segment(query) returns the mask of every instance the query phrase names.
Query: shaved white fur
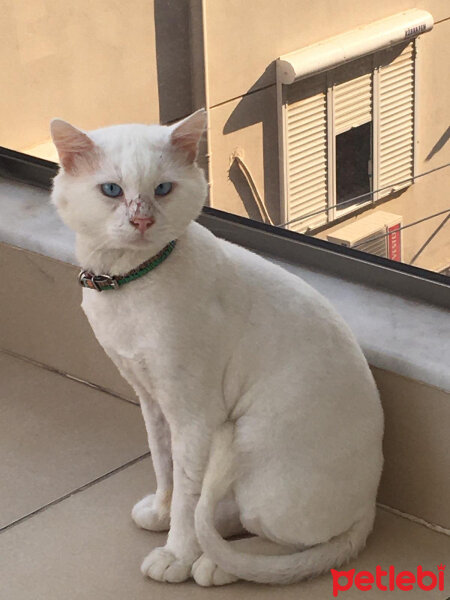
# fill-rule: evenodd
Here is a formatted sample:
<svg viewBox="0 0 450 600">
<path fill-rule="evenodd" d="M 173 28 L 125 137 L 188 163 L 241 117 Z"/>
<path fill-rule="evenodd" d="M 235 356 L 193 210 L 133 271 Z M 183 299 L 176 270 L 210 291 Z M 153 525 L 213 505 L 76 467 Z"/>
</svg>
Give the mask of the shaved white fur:
<svg viewBox="0 0 450 600">
<path fill-rule="evenodd" d="M 341 565 L 362 549 L 373 524 L 376 494 L 382 467 L 383 418 L 377 388 L 367 363 L 351 331 L 329 302 L 301 279 L 245 249 L 218 238 L 195 221 L 205 200 L 207 187 L 202 171 L 191 161 L 204 124 L 204 112 L 200 111 L 176 126 L 121 125 L 86 133 L 94 143 L 100 164 L 90 170 L 83 167 L 74 175 L 61 170 L 55 180 L 52 198 L 63 220 L 77 232 L 77 256 L 84 269 L 120 275 L 149 258 L 175 238 L 178 242 L 168 259 L 147 275 L 114 291 L 99 292 L 84 288 L 82 306 L 99 342 L 139 395 L 157 479 L 157 492 L 143 499 L 133 509 L 133 519 L 141 527 L 157 530 L 170 528 L 166 545 L 151 552 L 142 565 L 142 573 L 159 581 L 180 582 L 192 576 L 201 585 L 220 585 L 240 579 L 268 583 L 291 583 Z M 139 196 L 156 221 L 142 236 L 129 222 L 123 201 L 103 197 L 97 187 L 106 181 L 120 184 L 128 199 Z M 244 542 L 228 542 L 223 539 L 243 529 L 255 535 L 250 552 L 241 547 Z M 152 192 L 158 184 L 169 181 L 175 184 L 169 196 L 157 199 Z M 171 136 L 176 127 L 183 127 L 182 135 Z"/>
</svg>

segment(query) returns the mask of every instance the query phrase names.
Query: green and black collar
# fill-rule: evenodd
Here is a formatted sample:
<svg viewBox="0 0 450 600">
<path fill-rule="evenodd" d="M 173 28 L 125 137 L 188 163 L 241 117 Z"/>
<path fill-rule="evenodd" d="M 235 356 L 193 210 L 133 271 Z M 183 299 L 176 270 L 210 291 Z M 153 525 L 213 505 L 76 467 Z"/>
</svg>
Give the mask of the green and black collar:
<svg viewBox="0 0 450 600">
<path fill-rule="evenodd" d="M 83 270 L 79 272 L 78 279 L 80 285 L 87 288 L 94 289 L 100 292 L 106 290 L 116 290 L 128 282 L 138 279 L 158 266 L 170 255 L 176 244 L 176 239 L 170 242 L 155 255 L 132 270 L 123 275 L 114 275 L 104 274 L 96 275 L 89 271 Z"/>
</svg>

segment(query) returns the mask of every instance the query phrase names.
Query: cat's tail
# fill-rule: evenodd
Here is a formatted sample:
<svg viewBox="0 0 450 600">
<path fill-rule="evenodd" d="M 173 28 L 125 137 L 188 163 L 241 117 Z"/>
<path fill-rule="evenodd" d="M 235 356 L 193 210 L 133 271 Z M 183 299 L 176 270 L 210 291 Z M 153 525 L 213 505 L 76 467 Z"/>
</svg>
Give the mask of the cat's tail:
<svg viewBox="0 0 450 600">
<path fill-rule="evenodd" d="M 237 551 L 233 546 L 222 538 L 215 528 L 214 519 L 214 511 L 217 504 L 227 493 L 234 479 L 235 468 L 233 446 L 234 425 L 228 421 L 214 434 L 208 465 L 204 479 L 200 498 L 195 512 L 195 526 L 198 539 L 204 553 L 224 571 L 244 580 L 270 584 L 284 584 L 293 583 L 309 577 L 321 574 L 333 568 L 337 568 L 358 554 L 365 545 L 366 539 L 372 529 L 375 515 L 375 506 L 371 507 L 363 518 L 353 524 L 350 529 L 327 542 L 319 544 L 308 549 L 288 555 L 277 555 L 271 556 L 245 553 Z"/>
</svg>

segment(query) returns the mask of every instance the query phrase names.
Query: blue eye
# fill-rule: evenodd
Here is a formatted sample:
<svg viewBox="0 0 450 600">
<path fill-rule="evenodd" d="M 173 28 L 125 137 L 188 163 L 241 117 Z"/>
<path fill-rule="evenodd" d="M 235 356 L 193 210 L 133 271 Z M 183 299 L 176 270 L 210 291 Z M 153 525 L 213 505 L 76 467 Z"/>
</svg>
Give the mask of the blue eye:
<svg viewBox="0 0 450 600">
<path fill-rule="evenodd" d="M 110 197 L 115 198 L 123 195 L 123 191 L 121 187 L 117 184 L 108 182 L 101 185 L 101 190 L 104 195 Z"/>
<path fill-rule="evenodd" d="M 165 183 L 160 183 L 155 189 L 155 195 L 162 196 L 164 196 L 168 194 L 172 189 L 172 183 L 170 182 L 163 182 Z"/>
</svg>

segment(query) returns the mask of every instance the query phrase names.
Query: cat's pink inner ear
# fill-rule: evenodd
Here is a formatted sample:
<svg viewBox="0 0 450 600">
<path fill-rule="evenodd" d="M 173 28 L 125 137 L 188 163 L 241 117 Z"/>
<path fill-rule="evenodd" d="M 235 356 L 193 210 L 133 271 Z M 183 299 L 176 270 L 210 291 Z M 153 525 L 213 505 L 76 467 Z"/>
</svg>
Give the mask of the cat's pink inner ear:
<svg viewBox="0 0 450 600">
<path fill-rule="evenodd" d="M 74 174 L 82 169 L 91 169 L 95 168 L 97 161 L 97 150 L 95 145 L 88 135 L 66 122 L 60 119 L 52 119 L 50 127 L 52 138 L 58 152 L 60 163 L 66 172 Z"/>
<path fill-rule="evenodd" d="M 206 125 L 207 114 L 205 109 L 200 109 L 176 125 L 171 134 L 171 145 L 175 150 L 183 153 L 188 162 L 193 163 L 197 156 L 199 142 Z"/>
</svg>

